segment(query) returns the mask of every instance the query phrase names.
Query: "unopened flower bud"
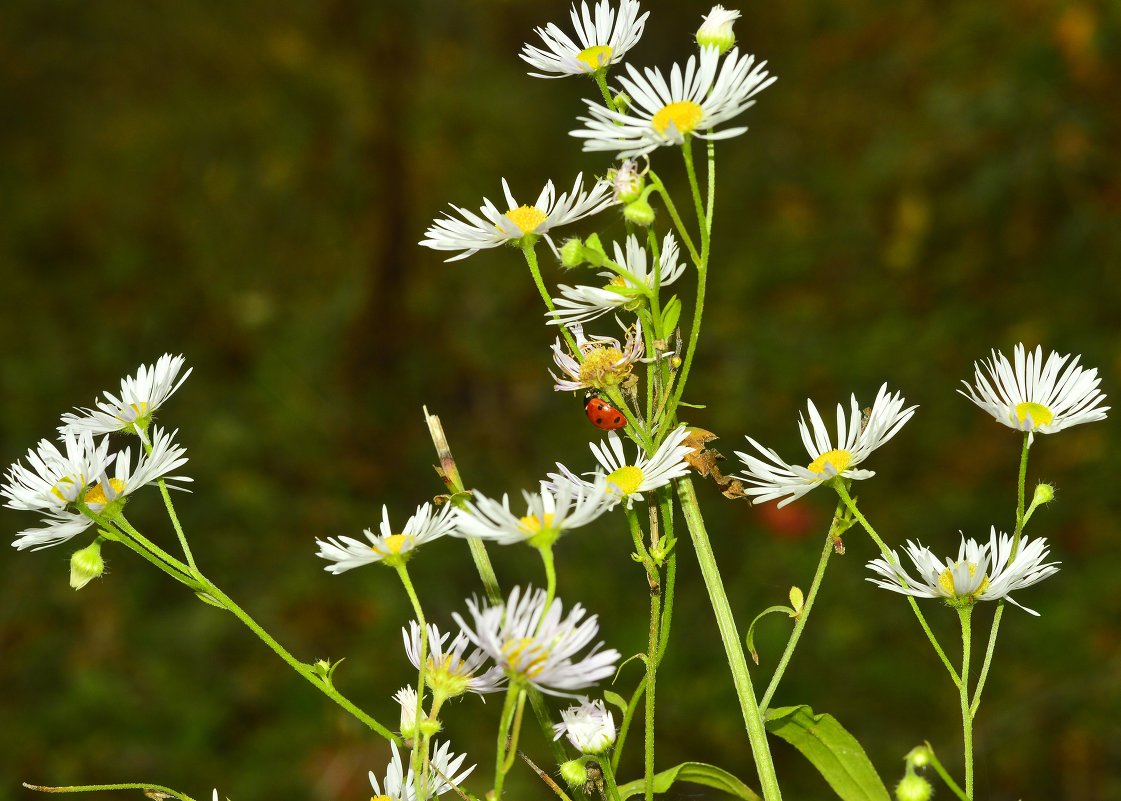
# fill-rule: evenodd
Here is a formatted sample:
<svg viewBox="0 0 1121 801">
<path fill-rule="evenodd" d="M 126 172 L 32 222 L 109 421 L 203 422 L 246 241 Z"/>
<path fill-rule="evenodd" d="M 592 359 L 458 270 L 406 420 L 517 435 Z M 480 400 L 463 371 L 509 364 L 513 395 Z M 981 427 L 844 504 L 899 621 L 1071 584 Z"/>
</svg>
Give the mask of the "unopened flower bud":
<svg viewBox="0 0 1121 801">
<path fill-rule="evenodd" d="M 1032 502 L 1032 506 L 1046 504 L 1050 502 L 1054 499 L 1055 493 L 1053 485 L 1043 483 L 1039 483 L 1035 489 Z"/>
<path fill-rule="evenodd" d="M 569 787 L 575 789 L 583 786 L 587 779 L 586 769 L 582 760 L 571 760 L 561 764 L 559 770 L 561 777 Z"/>
<path fill-rule="evenodd" d="M 735 36 L 732 29 L 734 21 L 740 17 L 740 12 L 736 10 L 727 10 L 716 4 L 704 18 L 701 26 L 695 35 L 699 47 L 716 47 L 721 54 L 727 52 L 735 43 Z"/>
<path fill-rule="evenodd" d="M 70 577 L 69 582 L 71 587 L 76 590 L 80 589 L 92 580 L 101 576 L 105 570 L 105 564 L 100 551 L 100 541 L 95 540 L 92 544 L 76 552 L 71 556 L 70 565 Z"/>
<path fill-rule="evenodd" d="M 930 783 L 923 777 L 913 773 L 908 773 L 897 786 L 895 792 L 898 801 L 927 801 L 931 798 L 933 789 Z"/>
<path fill-rule="evenodd" d="M 929 747 L 925 745 L 914 747 L 905 757 L 906 763 L 909 768 L 924 768 L 930 764 L 931 759 L 931 755 Z"/>
<path fill-rule="evenodd" d="M 616 111 L 624 113 L 631 104 L 631 99 L 629 95 L 624 92 L 620 92 L 614 96 L 613 101 Z"/>
<path fill-rule="evenodd" d="M 584 248 L 583 243 L 577 238 L 570 238 L 563 243 L 560 249 L 560 257 L 562 266 L 567 269 L 573 269 L 582 265 L 586 262 L 583 254 Z"/>
<path fill-rule="evenodd" d="M 655 214 L 653 208 L 647 200 L 641 198 L 625 205 L 623 214 L 625 219 L 639 226 L 648 227 L 653 223 Z"/>
</svg>

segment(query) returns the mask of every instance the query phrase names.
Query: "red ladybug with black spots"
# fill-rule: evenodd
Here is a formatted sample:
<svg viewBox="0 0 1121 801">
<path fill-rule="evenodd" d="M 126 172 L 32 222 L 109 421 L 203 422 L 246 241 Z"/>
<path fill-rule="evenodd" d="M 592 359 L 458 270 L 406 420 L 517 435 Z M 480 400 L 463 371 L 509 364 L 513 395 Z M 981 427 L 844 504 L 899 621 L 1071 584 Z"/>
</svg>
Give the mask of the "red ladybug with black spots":
<svg viewBox="0 0 1121 801">
<path fill-rule="evenodd" d="M 585 412 L 588 419 L 595 427 L 607 431 L 615 430 L 625 427 L 628 421 L 624 414 L 594 392 L 588 392 L 585 397 Z"/>
</svg>

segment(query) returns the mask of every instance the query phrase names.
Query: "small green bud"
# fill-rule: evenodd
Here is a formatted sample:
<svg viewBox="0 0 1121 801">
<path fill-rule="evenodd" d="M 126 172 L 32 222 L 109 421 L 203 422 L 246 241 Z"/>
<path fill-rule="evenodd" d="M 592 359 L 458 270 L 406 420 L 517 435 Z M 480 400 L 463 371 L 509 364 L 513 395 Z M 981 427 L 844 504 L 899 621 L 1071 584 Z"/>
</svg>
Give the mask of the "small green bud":
<svg viewBox="0 0 1121 801">
<path fill-rule="evenodd" d="M 918 768 L 924 768 L 930 764 L 931 760 L 931 753 L 929 747 L 925 745 L 914 747 L 905 757 L 906 764 L 909 769 Z"/>
<path fill-rule="evenodd" d="M 587 779 L 587 775 L 583 760 L 570 760 L 560 765 L 559 771 L 562 778 L 571 789 L 579 788 L 583 786 Z"/>
<path fill-rule="evenodd" d="M 615 198 L 623 203 L 630 203 L 639 199 L 642 195 L 645 184 L 644 171 L 639 171 L 638 162 L 634 159 L 627 159 L 617 168 L 608 169 L 607 179 L 613 186 Z"/>
<path fill-rule="evenodd" d="M 71 587 L 76 590 L 80 589 L 92 580 L 101 576 L 105 570 L 105 564 L 100 551 L 100 540 L 95 540 L 92 544 L 72 554 L 70 562 L 70 575 L 69 582 Z"/>
<path fill-rule="evenodd" d="M 1055 493 L 1054 486 L 1046 483 L 1039 483 L 1035 489 L 1032 502 L 1033 506 L 1050 503 L 1054 499 Z"/>
<path fill-rule="evenodd" d="M 564 242 L 560 249 L 560 256 L 562 266 L 567 269 L 573 269 L 582 265 L 585 263 L 583 243 L 577 238 L 570 238 Z"/>
<path fill-rule="evenodd" d="M 426 737 L 431 738 L 437 734 L 442 730 L 442 726 L 439 721 L 426 716 L 425 716 L 420 725 L 420 732 Z"/>
<path fill-rule="evenodd" d="M 716 47 L 721 54 L 727 52 L 735 43 L 736 39 L 732 29 L 734 21 L 740 17 L 740 12 L 736 10 L 727 10 L 716 4 L 704 18 L 701 26 L 695 35 L 699 47 Z"/>
<path fill-rule="evenodd" d="M 648 227 L 653 223 L 655 215 L 654 210 L 647 200 L 641 198 L 626 205 L 623 214 L 625 219 L 639 226 Z"/>
<path fill-rule="evenodd" d="M 929 801 L 932 795 L 933 789 L 930 783 L 923 777 L 913 773 L 908 773 L 897 785 L 895 792 L 898 801 Z"/>
<path fill-rule="evenodd" d="M 620 92 L 614 96 L 613 101 L 615 108 L 618 112 L 624 112 L 631 104 L 631 99 L 629 95 L 624 92 Z"/>
</svg>

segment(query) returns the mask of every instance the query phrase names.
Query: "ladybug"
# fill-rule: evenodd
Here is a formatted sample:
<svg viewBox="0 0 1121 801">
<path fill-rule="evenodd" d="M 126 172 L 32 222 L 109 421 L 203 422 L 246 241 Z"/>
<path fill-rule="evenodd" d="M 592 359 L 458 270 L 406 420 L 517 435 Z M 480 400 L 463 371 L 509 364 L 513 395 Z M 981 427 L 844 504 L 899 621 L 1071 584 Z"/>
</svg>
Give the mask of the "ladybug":
<svg viewBox="0 0 1121 801">
<path fill-rule="evenodd" d="M 610 431 L 622 428 L 627 425 L 627 418 L 618 410 L 594 393 L 587 393 L 585 400 L 585 412 L 588 419 L 594 426 L 602 430 Z"/>
</svg>

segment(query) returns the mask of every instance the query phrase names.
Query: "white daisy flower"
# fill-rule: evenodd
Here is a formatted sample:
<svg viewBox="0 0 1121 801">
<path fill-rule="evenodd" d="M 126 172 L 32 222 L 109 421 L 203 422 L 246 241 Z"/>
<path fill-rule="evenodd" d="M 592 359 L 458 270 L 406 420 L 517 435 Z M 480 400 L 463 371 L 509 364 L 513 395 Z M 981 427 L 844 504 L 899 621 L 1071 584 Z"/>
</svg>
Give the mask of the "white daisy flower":
<svg viewBox="0 0 1121 801">
<path fill-rule="evenodd" d="M 586 100 L 591 116 L 579 118 L 586 126 L 569 133 L 584 140 L 584 151 L 613 151 L 624 157 L 639 156 L 662 146 L 683 144 L 689 135 L 709 139 L 724 139 L 745 133 L 746 127 L 712 130 L 755 104 L 752 98 L 776 80 L 764 68 L 765 62 L 756 63 L 753 55 L 739 56 L 738 49 L 731 50 L 720 65 L 720 51 L 714 47 L 703 47 L 698 58 L 690 56 L 683 70 L 675 63 L 667 80 L 659 70 L 647 68 L 644 75 L 630 65 L 626 65 L 628 76 L 618 78 L 623 90 L 632 100 L 626 111 L 614 111 L 592 100 Z"/>
<path fill-rule="evenodd" d="M 426 682 L 436 697 L 454 698 L 469 691 L 482 695 L 499 690 L 506 681 L 506 676 L 500 668 L 494 667 L 484 670 L 488 657 L 482 650 L 475 648 L 465 656 L 470 640 L 461 631 L 454 637 L 449 645 L 444 646 L 451 634 L 441 632 L 435 624 L 428 624 Z M 415 668 L 420 668 L 420 626 L 415 620 L 410 622 L 409 629 L 402 629 L 402 633 L 406 655 Z"/>
<path fill-rule="evenodd" d="M 62 416 L 62 424 L 59 428 L 60 433 L 88 431 L 93 434 L 101 434 L 119 431 L 127 431 L 145 438 L 144 434 L 155 412 L 182 384 L 190 375 L 191 369 L 178 376 L 185 362 L 183 355 L 163 354 L 154 365 L 141 365 L 136 375 L 122 379 L 119 396 L 104 391 L 104 400 L 95 400 L 96 409 L 78 408 L 79 414 L 67 413 Z"/>
<path fill-rule="evenodd" d="M 902 594 L 924 598 L 942 598 L 951 605 L 958 607 L 971 605 L 977 601 L 1005 599 L 1033 615 L 1039 614 L 1023 606 L 1010 597 L 1010 593 L 1033 585 L 1058 572 L 1058 562 L 1044 563 L 1049 553 L 1045 538 L 1033 540 L 1023 537 L 1016 555 L 1012 558 L 1013 537 L 996 531 L 995 526 L 991 529 L 989 543 L 981 544 L 963 536 L 956 559 L 941 560 L 919 542 L 907 541 L 906 550 L 918 573 L 917 580 L 901 567 L 897 553 L 892 550 L 890 560 L 882 558 L 868 562 L 867 567 L 887 579 L 867 579 L 878 586 Z"/>
<path fill-rule="evenodd" d="M 640 449 L 632 465 L 626 458 L 621 438 L 613 431 L 608 433 L 606 443 L 590 443 L 590 448 L 606 475 L 608 489 L 615 503 L 623 501 L 629 509 L 634 501 L 643 501 L 643 493 L 666 485 L 676 478 L 686 475 L 690 469 L 685 457 L 694 449 L 682 443 L 688 436 L 688 430 L 683 425 L 673 430 L 659 446 L 653 455 L 647 457 Z M 557 463 L 560 473 L 549 473 L 553 486 L 558 488 L 568 484 L 587 486 L 588 482 L 580 478 L 561 463 Z"/>
<path fill-rule="evenodd" d="M 1067 364 L 1070 355 L 1061 356 L 1053 351 L 1044 363 L 1041 345 L 1029 353 L 1021 342 L 1014 349 L 1014 367 L 1004 355 L 993 350 L 991 359 L 975 363 L 974 385 L 963 382 L 967 390 L 958 392 L 989 413 L 999 422 L 1011 428 L 1030 433 L 1054 433 L 1075 425 L 1104 419 L 1110 407 L 1100 405 L 1107 397 L 1097 389 L 1100 382 L 1096 368 L 1087 370 L 1079 365 L 1080 355 Z"/>
<path fill-rule="evenodd" d="M 191 478 L 183 476 L 168 476 L 170 472 L 180 467 L 188 461 L 184 448 L 174 442 L 174 438 L 178 431 L 168 432 L 157 427 L 153 431 L 151 452 L 140 451 L 134 470 L 129 447 L 117 454 L 114 464 L 114 476 L 101 481 L 87 492 L 84 501 L 95 511 L 101 511 L 108 505 L 135 492 L 142 487 L 161 479 L 166 482 L 192 482 Z M 185 489 L 169 483 L 170 488 Z"/>
<path fill-rule="evenodd" d="M 609 749 L 616 741 L 616 730 L 612 715 L 606 708 L 602 700 L 589 701 L 586 697 L 581 699 L 580 705 L 571 707 L 561 712 L 562 722 L 553 725 L 556 740 L 566 734 L 569 741 L 581 754 L 598 755 Z"/>
<path fill-rule="evenodd" d="M 571 192 L 557 196 L 551 179 L 546 185 L 533 205 L 520 205 L 514 198 L 505 179 L 502 184 L 508 211 L 502 212 L 486 197 L 478 215 L 460 207 L 452 206 L 464 219 L 457 219 L 448 214 L 433 221 L 420 245 L 437 250 L 463 251 L 445 261 L 454 261 L 468 257 L 482 249 L 518 242 L 529 236 L 544 236 L 555 249 L 548 233 L 552 228 L 570 223 L 599 212 L 615 202 L 611 185 L 598 180 L 589 192 L 583 189 L 582 174 L 577 176 Z"/>
<path fill-rule="evenodd" d="M 377 536 L 369 528 L 363 531 L 368 543 L 347 536 L 333 537 L 316 541 L 320 548 L 317 556 L 333 562 L 324 569 L 336 575 L 360 566 L 381 561 L 394 567 L 405 562 L 420 545 L 448 534 L 455 527 L 451 506 L 445 506 L 437 511 L 428 503 L 423 503 L 408 520 L 400 533 L 395 533 L 389 522 L 387 507 L 383 505 L 382 521 Z"/>
<path fill-rule="evenodd" d="M 766 448 L 751 437 L 746 438 L 768 462 L 743 452 L 735 452 L 747 468 L 747 473 L 739 478 L 754 486 L 745 487 L 744 493 L 754 496 L 753 504 L 781 498 L 780 508 L 806 494 L 817 486 L 839 475 L 849 479 L 865 479 L 874 475 L 874 471 L 854 469 L 876 449 L 889 441 L 912 416 L 917 406 L 903 408 L 904 400 L 900 393 L 888 394 L 885 383 L 880 389 L 867 417 L 863 418 L 858 402 L 853 394 L 847 425 L 843 405 L 837 405 L 837 446 L 833 446 L 825 424 L 812 401 L 807 403 L 812 432 L 804 416 L 800 416 L 799 425 L 802 440 L 811 458 L 810 464 L 806 466 L 785 463 L 774 450 Z"/>
<path fill-rule="evenodd" d="M 656 288 L 670 285 L 682 275 L 687 265 L 678 260 L 679 247 L 672 233 L 667 233 L 663 241 L 657 264 L 648 272 L 646 249 L 640 245 L 638 238 L 632 234 L 626 238 L 625 250 L 616 242 L 614 246 L 615 263 L 625 272 L 619 274 L 609 271 L 598 273 L 602 277 L 608 279 L 607 286 L 601 287 L 560 285 L 561 298 L 553 298 L 557 311 L 547 313 L 548 324 L 581 324 L 597 318 L 609 312 L 621 309 L 634 310 L 654 296 Z"/>
<path fill-rule="evenodd" d="M 404 769 L 402 759 L 396 743 L 391 742 L 393 756 L 384 776 L 384 792 L 372 770 L 368 774 L 374 793 L 372 801 L 424 801 L 442 795 L 460 784 L 475 769 L 474 764 L 455 775 L 466 755 L 455 755 L 450 750 L 450 743 L 446 742 L 433 744 L 434 748 L 430 755 L 429 772 L 424 783 L 425 789 L 423 797 L 418 798 L 414 768 L 410 765 L 407 774 Z"/>
<path fill-rule="evenodd" d="M 620 655 L 615 649 L 600 650 L 602 643 L 597 643 L 580 661 L 573 661 L 577 654 L 591 643 L 598 632 L 597 616 L 593 615 L 585 619 L 585 609 L 578 604 L 574 605 L 566 618 L 562 620 L 562 602 L 557 598 L 545 609 L 546 591 L 528 588 L 524 591 L 516 587 L 505 604 L 479 607 L 473 599 L 467 602 L 475 625 L 472 629 L 457 613 L 453 616 L 465 635 L 481 648 L 514 680 L 523 681 L 547 694 L 574 697 L 570 691 L 582 689 L 612 675 Z"/>
<path fill-rule="evenodd" d="M 472 499 L 456 512 L 456 535 L 490 540 L 502 545 L 524 542 L 539 548 L 548 548 L 565 532 L 586 525 L 611 509 L 615 502 L 609 492 L 605 477 L 601 473 L 592 482 L 566 483 L 558 485 L 542 484 L 538 493 L 522 492 L 527 508 L 525 516 L 517 516 L 510 509 L 508 496 L 504 495 L 500 503 L 475 491 Z"/>
<path fill-rule="evenodd" d="M 741 15 L 740 11 L 724 9 L 722 5 L 715 5 L 708 14 L 704 16 L 702 24 L 696 34 L 697 43 L 702 47 L 716 47 L 720 53 L 724 53 L 735 44 L 735 36 L 733 30 L 733 24 Z"/>
<path fill-rule="evenodd" d="M 617 15 L 608 0 L 600 0 L 594 8 L 594 20 L 586 2 L 582 2 L 580 13 L 573 4 L 570 15 L 579 45 L 553 23 L 534 29 L 545 45 L 545 49 L 525 44 L 520 57 L 541 73 L 530 72 L 531 77 L 558 78 L 570 75 L 587 74 L 620 62 L 624 55 L 640 40 L 649 11 L 639 15 L 639 0 L 622 0 Z"/>
<path fill-rule="evenodd" d="M 621 345 L 618 339 L 607 337 L 586 338 L 581 324 L 571 324 L 567 326 L 572 333 L 581 358 L 570 355 L 559 336 L 552 347 L 554 361 L 565 377 L 561 378 L 549 371 L 555 382 L 554 389 L 560 391 L 575 391 L 583 389 L 605 389 L 617 386 L 629 378 L 636 363 L 643 360 L 644 350 L 641 322 L 637 320 L 633 327 L 626 328 L 626 343 Z"/>
</svg>

